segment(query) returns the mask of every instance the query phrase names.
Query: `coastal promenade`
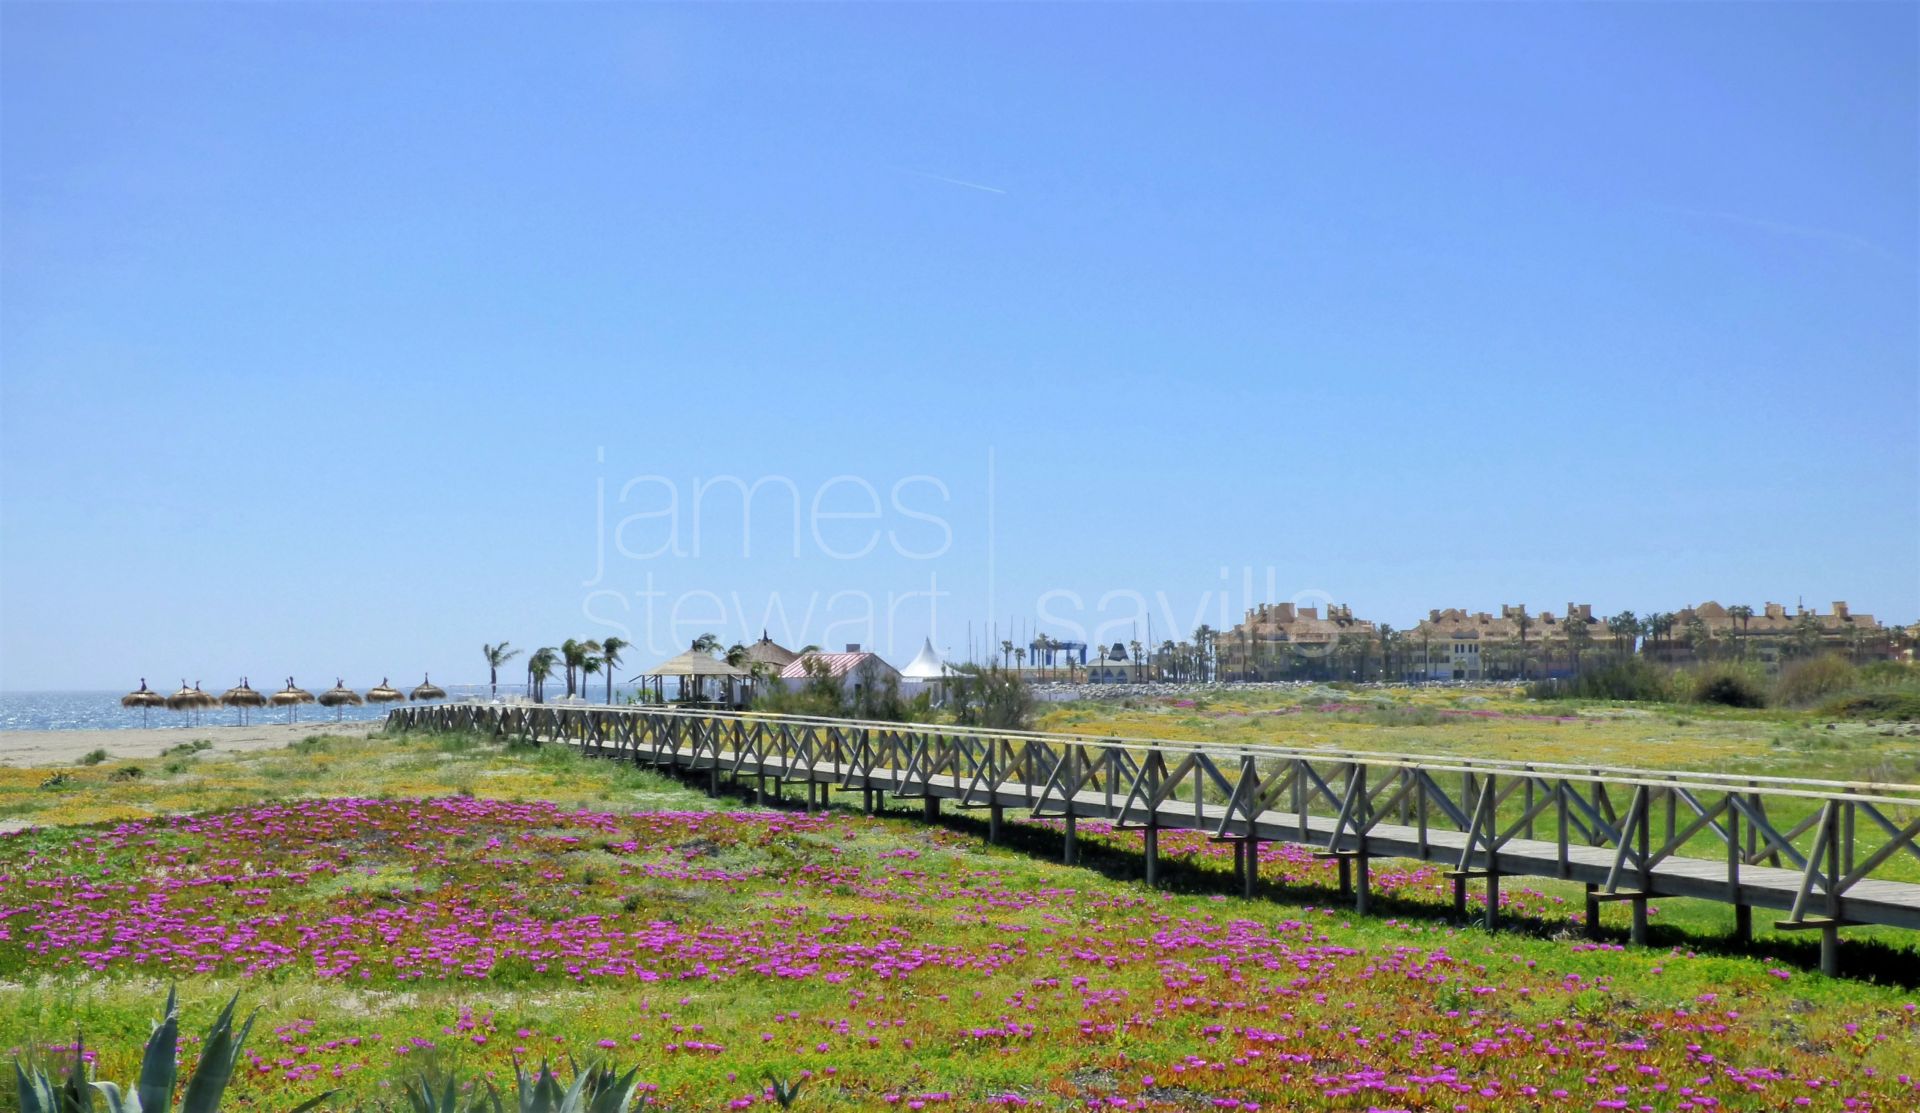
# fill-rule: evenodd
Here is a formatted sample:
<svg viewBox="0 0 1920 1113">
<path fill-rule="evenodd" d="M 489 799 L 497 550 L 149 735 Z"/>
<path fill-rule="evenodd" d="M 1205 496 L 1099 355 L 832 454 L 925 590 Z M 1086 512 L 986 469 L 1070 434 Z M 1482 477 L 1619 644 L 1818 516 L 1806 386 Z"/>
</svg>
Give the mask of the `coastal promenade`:
<svg viewBox="0 0 1920 1113">
<path fill-rule="evenodd" d="M 1488 924 L 1494 926 L 1501 878 L 1515 875 L 1584 883 L 1590 927 L 1604 902 L 1630 903 L 1633 941 L 1646 941 L 1648 899 L 1677 897 L 1725 902 L 1736 909 L 1736 933 L 1750 937 L 1754 908 L 1773 911 L 1777 928 L 1819 932 L 1822 970 L 1837 973 L 1841 928 L 1875 924 L 1920 931 L 1920 785 L 1845 782 L 1264 746 L 1221 747 L 1172 741 L 646 707 L 461 703 L 396 707 L 387 724 L 400 730 L 463 730 L 580 747 L 591 755 L 705 774 L 715 792 L 723 777 L 751 786 L 760 797 L 800 784 L 808 806 L 824 805 L 830 792 L 858 792 L 870 812 L 886 797 L 920 800 L 931 818 L 943 802 L 988 813 L 988 839 L 998 840 L 1007 808 L 1060 822 L 1064 861 L 1076 861 L 1076 822 L 1095 819 L 1142 832 L 1146 882 L 1159 880 L 1158 831 L 1189 828 L 1235 845 L 1237 882 L 1253 893 L 1259 841 L 1310 846 L 1339 861 L 1342 889 L 1360 913 L 1369 910 L 1371 859 L 1416 859 L 1448 866 L 1457 915 L 1466 917 L 1468 885 L 1485 886 Z"/>
</svg>

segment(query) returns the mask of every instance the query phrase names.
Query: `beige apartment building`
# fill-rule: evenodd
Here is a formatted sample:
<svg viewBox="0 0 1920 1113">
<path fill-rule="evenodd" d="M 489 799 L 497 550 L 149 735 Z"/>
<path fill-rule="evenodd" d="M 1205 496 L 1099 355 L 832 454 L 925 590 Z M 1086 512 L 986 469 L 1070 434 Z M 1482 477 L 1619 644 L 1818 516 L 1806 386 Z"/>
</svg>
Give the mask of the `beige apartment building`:
<svg viewBox="0 0 1920 1113">
<path fill-rule="evenodd" d="M 1758 610 L 1742 605 L 1724 606 L 1712 600 L 1673 613 L 1671 629 L 1649 638 L 1643 651 L 1652 659 L 1675 665 L 1686 665 L 1705 659 L 1752 659 L 1773 666 L 1785 658 L 1811 656 L 1831 651 L 1859 662 L 1900 657 L 1904 639 L 1870 615 L 1853 613 L 1845 601 L 1835 601 L 1826 614 L 1797 605 L 1790 614 L 1784 604 L 1767 602 Z"/>
<path fill-rule="evenodd" d="M 1263 604 L 1246 612 L 1243 622 L 1218 635 L 1215 651 L 1218 674 L 1227 679 L 1274 679 L 1303 672 L 1331 675 L 1341 670 L 1345 662 L 1365 651 L 1378 661 L 1376 623 L 1354 617 L 1350 605 L 1329 604 L 1323 617 L 1318 606 L 1301 606 L 1291 603 Z"/>
</svg>

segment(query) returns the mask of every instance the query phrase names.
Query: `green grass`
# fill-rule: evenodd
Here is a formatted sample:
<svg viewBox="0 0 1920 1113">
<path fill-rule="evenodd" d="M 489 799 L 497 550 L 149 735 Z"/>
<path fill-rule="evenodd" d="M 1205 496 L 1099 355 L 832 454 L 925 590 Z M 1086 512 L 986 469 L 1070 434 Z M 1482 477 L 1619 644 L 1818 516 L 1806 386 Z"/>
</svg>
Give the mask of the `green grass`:
<svg viewBox="0 0 1920 1113">
<path fill-rule="evenodd" d="M 1878 983 L 1820 978 L 1760 947 L 1752 957 L 1714 953 L 1674 901 L 1660 907 L 1658 948 L 1592 947 L 1571 932 L 1551 884 L 1525 886 L 1520 931 L 1493 933 L 1444 922 L 1409 863 L 1405 891 L 1368 919 L 1332 907 L 1328 863 L 1273 859 L 1264 900 L 1226 897 L 1224 846 L 1168 834 L 1169 892 L 1141 888 L 1123 840 L 1086 832 L 1088 869 L 1053 865 L 1058 838 L 1043 825 L 1015 825 L 1006 848 L 984 846 L 975 817 L 948 813 L 933 827 L 905 817 L 745 810 L 644 770 L 583 757 L 565 747 L 501 748 L 468 736 L 317 737 L 283 750 L 196 757 L 185 772 L 115 781 L 115 764 L 66 772 L 67 784 L 42 790 L 50 770 L 0 772 L 0 810 L 41 826 L 0 839 L 0 1044 L 53 1044 L 84 1030 L 105 1077 L 127 1077 L 166 983 L 178 978 L 192 1034 L 233 991 L 263 1010 L 251 1065 L 230 1093 L 238 1106 L 278 1110 L 329 1087 L 376 1099 L 427 1061 L 504 1082 L 514 1055 L 637 1063 L 660 1108 L 709 1109 L 757 1097 L 766 1078 L 807 1079 L 796 1108 L 989 1108 L 1008 1095 L 1056 1110 L 1122 1097 L 1131 1108 L 1202 1110 L 1255 1101 L 1268 1109 L 1590 1109 L 1625 1084 L 1636 1107 L 1675 1110 L 1684 1085 L 1730 1109 L 1774 1109 L 1806 1095 L 1820 1108 L 1912 1109 L 1920 1046 L 1912 992 Z M 118 956 L 103 943 L 48 943 L 34 922 L 71 908 L 76 939 L 100 916 L 120 925 Z M 154 898 L 213 934 L 183 958 L 166 941 L 195 934 L 144 912 Z M 1784 1071 L 1789 1081 L 1734 1082 L 1727 1071 Z"/>
</svg>

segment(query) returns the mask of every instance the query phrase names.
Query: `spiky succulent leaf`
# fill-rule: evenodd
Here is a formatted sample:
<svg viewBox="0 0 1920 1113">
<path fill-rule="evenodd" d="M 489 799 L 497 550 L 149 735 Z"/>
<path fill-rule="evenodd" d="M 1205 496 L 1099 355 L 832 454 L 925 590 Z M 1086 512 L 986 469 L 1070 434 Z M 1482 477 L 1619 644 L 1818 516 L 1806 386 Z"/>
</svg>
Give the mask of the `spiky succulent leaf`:
<svg viewBox="0 0 1920 1113">
<path fill-rule="evenodd" d="M 625 1113 L 632 1105 L 637 1094 L 639 1068 L 636 1066 L 624 1075 L 615 1078 L 611 1067 L 596 1072 L 596 1083 L 588 1088 L 595 1091 L 590 1099 L 587 1113 Z"/>
<path fill-rule="evenodd" d="M 177 990 L 170 986 L 161 1021 L 156 1025 L 145 1047 L 139 1077 L 133 1093 L 135 1113 L 172 1113 L 172 1098 L 177 1079 L 178 1023 Z"/>
<path fill-rule="evenodd" d="M 565 1092 L 561 1104 L 561 1113 L 587 1113 L 587 1085 L 593 1075 L 591 1071 L 582 1072 L 576 1069 L 572 1083 Z"/>
<path fill-rule="evenodd" d="M 68 1076 L 59 1087 L 57 1096 L 59 1113 L 92 1113 L 93 1107 L 92 1096 L 94 1092 L 88 1080 L 83 1038 L 77 1036 L 72 1063 Z"/>
<path fill-rule="evenodd" d="M 16 1058 L 14 1062 L 19 1103 L 22 1113 L 58 1113 L 58 1102 L 54 1081 L 37 1065 L 29 1072 Z"/>
<path fill-rule="evenodd" d="M 308 1113 L 338 1093 L 338 1090 L 330 1090 L 301 1103 L 287 1113 Z"/>
<path fill-rule="evenodd" d="M 219 1014 L 204 1040 L 201 1057 L 187 1083 L 180 1113 L 217 1113 L 242 1045 L 253 1024 L 253 1016 L 249 1016 L 237 1034 L 232 1029 L 232 1020 L 238 998 L 237 992 Z"/>
<path fill-rule="evenodd" d="M 117 1085 L 111 1082 L 93 1082 L 93 1086 L 103 1097 L 107 1113 L 140 1113 L 140 1099 L 137 1092 L 123 1093 Z"/>
</svg>

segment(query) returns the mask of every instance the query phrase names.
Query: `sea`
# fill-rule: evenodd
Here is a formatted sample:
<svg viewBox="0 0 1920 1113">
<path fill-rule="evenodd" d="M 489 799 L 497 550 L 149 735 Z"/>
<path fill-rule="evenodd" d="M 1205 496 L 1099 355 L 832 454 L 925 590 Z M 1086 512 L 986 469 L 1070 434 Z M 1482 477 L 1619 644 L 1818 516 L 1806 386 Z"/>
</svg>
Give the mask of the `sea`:
<svg viewBox="0 0 1920 1113">
<path fill-rule="evenodd" d="M 0 730 L 84 730 L 162 728 L 184 729 L 240 724 L 240 710 L 228 707 L 188 713 L 158 708 L 145 712 L 120 706 L 121 691 L 0 691 Z M 323 724 L 337 721 L 367 721 L 383 719 L 392 705 L 328 708 L 309 703 L 292 709 L 293 721 Z M 288 723 L 289 709 L 270 707 L 246 709 L 247 723 Z M 445 685 L 451 699 L 488 696 L 488 685 Z M 519 695 L 523 686 L 501 684 L 500 696 Z M 595 703 L 605 699 L 603 687 L 594 686 L 591 697 Z M 616 689 L 615 700 L 624 700 L 624 689 Z"/>
</svg>

